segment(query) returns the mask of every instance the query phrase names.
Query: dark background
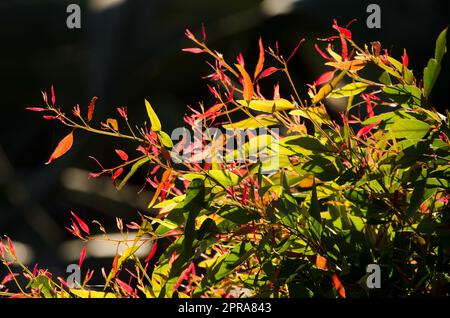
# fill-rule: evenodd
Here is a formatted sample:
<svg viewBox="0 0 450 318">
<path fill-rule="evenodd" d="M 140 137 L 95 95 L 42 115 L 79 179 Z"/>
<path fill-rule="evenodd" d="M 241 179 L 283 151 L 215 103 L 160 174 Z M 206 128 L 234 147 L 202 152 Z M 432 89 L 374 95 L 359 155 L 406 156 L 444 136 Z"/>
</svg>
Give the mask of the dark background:
<svg viewBox="0 0 450 318">
<path fill-rule="evenodd" d="M 115 157 L 113 149 L 120 148 L 132 152 L 134 146 L 112 139 L 77 133 L 74 147 L 70 153 L 47 167 L 45 163 L 57 142 L 69 131 L 59 124 L 42 120 L 38 114 L 25 111 L 28 106 L 42 107 L 40 91 L 55 86 L 58 104 L 68 112 L 77 104 L 85 111 L 91 97 L 98 96 L 95 120 L 116 116 L 115 108 L 127 105 L 133 123 L 140 124 L 145 120 L 143 99 L 148 98 L 156 109 L 167 131 L 181 125 L 186 105 L 195 105 L 209 96 L 202 77 L 210 71 L 202 56 L 181 52 L 181 48 L 192 46 L 183 34 L 186 26 L 199 35 L 201 23 L 206 23 L 209 44 L 231 60 L 242 51 L 249 65 L 255 65 L 258 52 L 257 40 L 261 34 L 267 47 L 278 41 L 286 56 L 303 36 L 308 40 L 290 64 L 294 79 L 299 88 L 313 81 L 326 70 L 322 59 L 313 49 L 314 40 L 332 35 L 332 19 L 337 18 L 341 25 L 354 18 L 359 20 L 351 26 L 356 42 L 363 43 L 378 40 L 398 58 L 406 47 L 415 76 L 421 77 L 423 68 L 434 53 L 434 43 L 439 32 L 448 25 L 449 13 L 446 0 L 375 1 L 381 6 L 381 29 L 368 29 L 365 22 L 368 15 L 366 8 L 371 1 L 279 0 L 130 0 L 126 1 L 1 0 L 0 7 L 0 233 L 11 236 L 18 244 L 20 251 L 30 264 L 38 263 L 62 275 L 68 263 L 74 262 L 82 246 L 69 241 L 74 239 L 64 228 L 70 224 L 70 210 L 74 211 L 87 220 L 98 219 L 112 229 L 117 215 L 128 222 L 138 220 L 137 210 L 143 212 L 151 192 L 138 196 L 139 184 L 117 194 L 108 179 L 87 180 L 86 172 L 98 168 L 87 156 L 94 155 L 106 164 Z M 447 109 L 449 97 L 449 61 L 446 55 L 440 79 L 434 89 L 431 102 L 441 111 Z M 75 2 L 82 7 L 82 30 L 71 30 L 66 27 L 66 6 Z M 111 258 L 96 259 L 96 264 L 109 266 Z M 88 254 L 88 265 L 92 265 L 97 254 Z M 283 14 L 276 14 L 274 7 L 282 7 L 286 7 Z M 281 81 L 282 94 L 287 91 Z"/>
</svg>

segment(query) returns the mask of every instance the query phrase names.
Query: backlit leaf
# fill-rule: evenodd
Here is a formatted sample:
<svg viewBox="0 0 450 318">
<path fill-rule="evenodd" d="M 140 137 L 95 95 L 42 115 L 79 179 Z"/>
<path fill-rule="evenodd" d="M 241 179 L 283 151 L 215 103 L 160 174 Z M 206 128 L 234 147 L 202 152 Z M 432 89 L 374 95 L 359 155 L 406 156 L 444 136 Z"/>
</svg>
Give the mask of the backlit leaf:
<svg viewBox="0 0 450 318">
<path fill-rule="evenodd" d="M 239 64 L 235 64 L 236 67 L 239 71 L 242 77 L 243 81 L 243 97 L 246 101 L 250 101 L 253 97 L 254 90 L 252 81 L 249 75 L 243 66 Z"/>
<path fill-rule="evenodd" d="M 276 111 L 281 111 L 294 109 L 294 107 L 291 102 L 285 99 L 280 99 L 276 100 L 253 100 L 248 103 L 244 100 L 237 100 L 237 102 L 243 106 L 247 106 L 252 109 L 255 110 L 270 113 L 272 113 Z"/>
<path fill-rule="evenodd" d="M 123 187 L 134 174 L 140 167 L 149 161 L 149 157 L 145 157 L 136 162 L 132 167 L 129 172 L 116 189 L 121 190 Z"/>
<path fill-rule="evenodd" d="M 336 90 L 331 92 L 328 96 L 329 97 L 335 98 L 339 98 L 351 96 L 359 94 L 364 91 L 367 87 L 368 85 L 364 83 L 358 82 L 354 83 L 348 84 Z"/>
<path fill-rule="evenodd" d="M 50 157 L 46 164 L 49 164 L 54 160 L 62 156 L 70 150 L 73 144 L 73 134 L 72 132 L 69 134 L 61 140 Z"/>
<path fill-rule="evenodd" d="M 159 119 L 152 107 L 150 103 L 146 100 L 145 99 L 145 104 L 148 116 L 150 120 L 151 125 L 151 129 L 155 132 L 157 132 L 161 131 L 161 124 Z"/>
</svg>

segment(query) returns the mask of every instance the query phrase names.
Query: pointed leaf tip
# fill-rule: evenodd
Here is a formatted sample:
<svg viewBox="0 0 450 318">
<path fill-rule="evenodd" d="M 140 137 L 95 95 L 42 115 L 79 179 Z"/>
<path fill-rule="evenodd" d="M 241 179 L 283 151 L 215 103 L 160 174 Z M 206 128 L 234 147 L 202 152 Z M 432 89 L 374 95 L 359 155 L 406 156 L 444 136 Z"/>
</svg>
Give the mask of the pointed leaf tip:
<svg viewBox="0 0 450 318">
<path fill-rule="evenodd" d="M 57 146 L 47 162 L 46 163 L 47 165 L 51 163 L 54 160 L 62 156 L 70 150 L 73 144 L 73 132 L 69 134 L 61 140 Z"/>
</svg>

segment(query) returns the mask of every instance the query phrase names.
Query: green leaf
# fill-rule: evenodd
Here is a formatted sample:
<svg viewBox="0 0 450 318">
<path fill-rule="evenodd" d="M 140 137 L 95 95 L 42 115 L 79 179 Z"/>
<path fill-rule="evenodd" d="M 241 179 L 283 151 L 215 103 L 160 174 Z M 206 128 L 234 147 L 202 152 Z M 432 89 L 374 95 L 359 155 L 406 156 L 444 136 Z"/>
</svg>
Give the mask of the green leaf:
<svg viewBox="0 0 450 318">
<path fill-rule="evenodd" d="M 396 138 L 421 139 L 427 134 L 430 129 L 430 125 L 422 121 L 414 119 L 401 119 L 394 122 L 390 127 L 393 134 Z"/>
<path fill-rule="evenodd" d="M 328 97 L 335 98 L 340 98 L 357 95 L 364 91 L 368 86 L 366 83 L 357 82 L 355 83 L 348 84 L 344 86 L 343 87 L 333 91 L 328 95 Z"/>
<path fill-rule="evenodd" d="M 255 213 L 251 213 L 239 207 L 228 207 L 228 209 L 222 209 L 217 213 L 223 218 L 231 221 L 234 223 L 242 225 L 251 222 L 251 221 L 260 219 L 259 215 Z"/>
<path fill-rule="evenodd" d="M 332 125 L 332 122 L 325 108 L 326 107 L 322 105 L 320 106 L 312 107 L 308 107 L 304 109 L 302 109 L 294 110 L 289 113 L 290 115 L 299 116 L 315 121 L 320 124 L 323 124 Z"/>
<path fill-rule="evenodd" d="M 383 71 L 379 78 L 379 81 L 385 85 L 389 86 L 393 84 L 392 83 L 389 73 L 385 71 Z"/>
<path fill-rule="evenodd" d="M 246 119 L 235 123 L 223 125 L 223 128 L 228 129 L 247 129 L 272 126 L 279 124 L 278 120 L 275 118 L 271 116 L 265 115 L 261 116 L 258 116 Z"/>
<path fill-rule="evenodd" d="M 214 179 L 215 182 L 226 188 L 238 185 L 240 180 L 239 176 L 235 174 L 232 172 L 225 170 L 210 170 L 207 172 L 210 177 Z"/>
<path fill-rule="evenodd" d="M 314 185 L 312 189 L 311 196 L 311 201 L 309 211 L 309 215 L 311 216 L 318 221 L 321 222 L 320 207 L 320 206 L 317 195 L 317 189 L 315 185 Z"/>
<path fill-rule="evenodd" d="M 45 298 L 54 298 L 55 294 L 54 290 L 52 288 L 51 283 L 51 279 L 45 275 L 40 275 L 34 278 L 28 283 L 27 288 L 30 288 L 38 290 L 43 294 Z"/>
<path fill-rule="evenodd" d="M 140 167 L 149 161 L 149 158 L 147 157 L 141 159 L 134 164 L 133 165 L 129 172 L 121 182 L 117 188 L 119 190 L 121 190 L 123 187 L 128 181 L 135 173 Z"/>
<path fill-rule="evenodd" d="M 293 104 L 289 101 L 285 99 L 279 99 L 277 100 L 253 100 L 248 103 L 247 101 L 243 100 L 237 100 L 238 103 L 243 106 L 247 106 L 251 109 L 268 113 L 272 113 L 276 111 L 282 111 L 294 109 L 294 108 Z"/>
<path fill-rule="evenodd" d="M 440 65 L 445 54 L 447 50 L 446 45 L 446 38 L 448 27 L 444 29 L 439 35 L 436 42 L 435 53 L 435 58 Z"/>
<path fill-rule="evenodd" d="M 427 65 L 424 69 L 424 76 L 423 80 L 424 84 L 424 96 L 427 97 L 429 96 L 441 70 L 441 66 L 440 65 L 436 59 L 433 58 L 429 60 Z"/>
<path fill-rule="evenodd" d="M 326 84 L 320 88 L 320 89 L 314 97 L 312 101 L 313 104 L 316 104 L 321 101 L 329 95 L 332 91 L 344 77 L 347 72 L 348 71 L 341 71 L 331 82 Z"/>
<path fill-rule="evenodd" d="M 311 160 L 304 164 L 301 169 L 307 172 L 312 173 L 318 178 L 323 181 L 329 181 L 333 180 L 338 177 L 339 174 L 334 164 L 328 159 L 321 156 L 311 156 Z"/>
<path fill-rule="evenodd" d="M 396 68 L 400 75 L 401 74 L 402 74 L 402 78 L 406 81 L 407 84 L 412 84 L 413 82 L 414 76 L 411 70 L 410 70 L 403 65 L 403 63 L 402 63 L 390 56 L 388 56 L 388 61 Z"/>
<path fill-rule="evenodd" d="M 289 145 L 293 145 L 298 146 L 304 149 L 309 150 L 313 152 L 320 153 L 329 152 L 328 148 L 320 142 L 317 138 L 310 136 L 295 136 L 295 137 L 287 139 L 284 143 L 284 144 Z"/>
<path fill-rule="evenodd" d="M 146 100 L 145 99 L 145 104 L 148 116 L 150 120 L 151 124 L 151 128 L 154 132 L 158 132 L 161 131 L 161 124 L 159 119 L 152 107 L 150 103 Z"/>
<path fill-rule="evenodd" d="M 219 231 L 216 224 L 214 220 L 210 218 L 206 218 L 203 222 L 199 230 L 197 231 L 196 236 L 197 241 L 201 241 L 209 237 L 218 233 L 219 233 Z"/>
<path fill-rule="evenodd" d="M 217 260 L 207 274 L 207 277 L 211 279 L 212 278 L 211 282 L 219 282 L 229 274 L 237 267 L 245 261 L 253 252 L 253 247 L 251 243 L 247 242 L 243 242 L 233 248 L 229 253 L 222 256 Z"/>
<path fill-rule="evenodd" d="M 427 97 L 431 94 L 432 89 L 438 77 L 441 70 L 441 65 L 442 59 L 446 52 L 446 41 L 447 27 L 439 35 L 436 42 L 435 53 L 435 57 L 430 59 L 427 65 L 424 69 L 423 76 L 424 92 L 424 96 Z"/>
</svg>

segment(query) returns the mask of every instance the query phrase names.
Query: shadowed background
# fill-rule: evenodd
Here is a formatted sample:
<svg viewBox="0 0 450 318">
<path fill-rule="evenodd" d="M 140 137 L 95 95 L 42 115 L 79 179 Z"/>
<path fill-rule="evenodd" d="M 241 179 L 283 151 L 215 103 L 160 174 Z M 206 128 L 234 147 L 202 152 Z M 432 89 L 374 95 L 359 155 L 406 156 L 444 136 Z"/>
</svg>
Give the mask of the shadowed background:
<svg viewBox="0 0 450 318">
<path fill-rule="evenodd" d="M 181 48 L 192 46 L 183 34 L 186 27 L 199 34 L 202 21 L 207 29 L 209 45 L 223 53 L 231 61 L 241 51 L 251 68 L 255 65 L 258 52 L 257 39 L 262 35 L 266 47 L 279 41 L 282 52 L 287 56 L 303 36 L 307 40 L 291 63 L 291 70 L 298 87 L 302 88 L 327 70 L 322 59 L 313 49 L 314 39 L 330 36 L 333 17 L 342 25 L 354 18 L 359 20 L 351 26 L 356 42 L 363 43 L 378 40 L 398 58 L 407 47 L 411 67 L 420 78 L 422 70 L 433 53 L 436 36 L 449 22 L 447 1 L 376 1 L 381 7 L 381 29 L 368 29 L 365 23 L 367 17 L 366 8 L 371 1 L 281 0 L 189 0 L 93 0 L 89 1 L 35 0 L 2 0 L 0 4 L 0 94 L 0 234 L 10 235 L 16 243 L 19 253 L 28 264 L 38 263 L 62 276 L 68 263 L 75 262 L 82 247 L 64 228 L 70 224 L 70 211 L 75 211 L 86 220 L 99 220 L 114 232 L 115 217 L 123 217 L 126 222 L 139 220 L 137 211 L 144 211 L 152 193 L 137 194 L 141 185 L 138 178 L 131 180 L 135 183 L 118 194 L 107 177 L 87 181 L 87 172 L 98 168 L 87 156 L 94 155 L 107 166 L 117 162 L 113 149 L 120 148 L 130 152 L 137 146 L 112 139 L 83 134 L 76 134 L 75 144 L 70 153 L 48 166 L 43 165 L 58 142 L 68 131 L 56 122 L 45 122 L 38 114 L 25 111 L 28 106 L 42 107 L 40 91 L 54 85 L 58 104 L 68 112 L 78 103 L 85 112 L 91 96 L 99 96 L 94 121 L 116 116 L 115 107 L 127 106 L 132 123 L 142 124 L 145 119 L 143 100 L 149 98 L 168 132 L 181 125 L 186 105 L 196 105 L 210 96 L 201 77 L 210 72 L 203 57 L 181 52 Z M 441 76 L 434 89 L 431 101 L 441 112 L 449 107 L 449 56 L 444 59 Z M 88 249 L 87 266 L 110 266 L 114 246 L 99 244 Z M 66 7 L 71 3 L 80 4 L 82 11 L 82 29 L 70 31 L 66 26 Z M 287 85 L 281 80 L 281 94 L 288 93 Z"/>
</svg>

